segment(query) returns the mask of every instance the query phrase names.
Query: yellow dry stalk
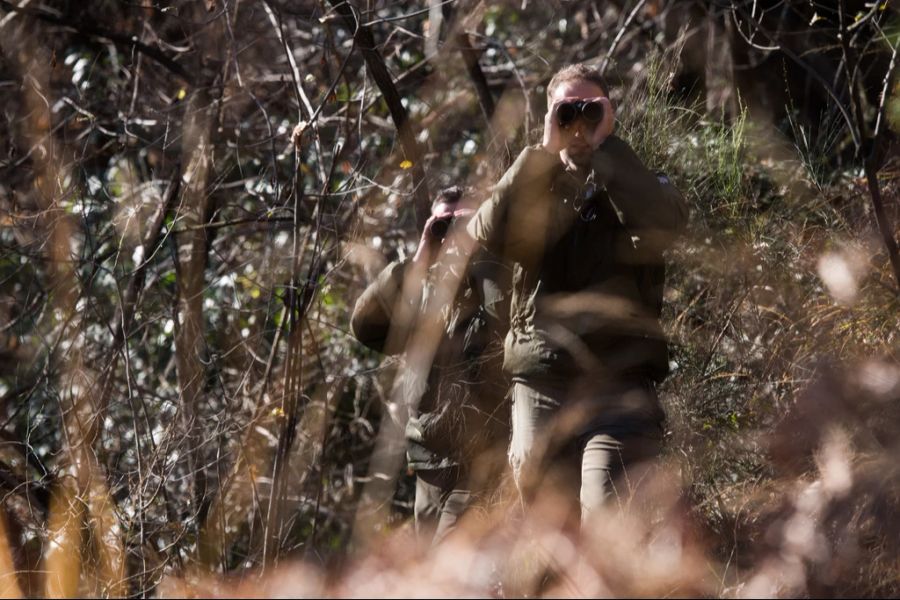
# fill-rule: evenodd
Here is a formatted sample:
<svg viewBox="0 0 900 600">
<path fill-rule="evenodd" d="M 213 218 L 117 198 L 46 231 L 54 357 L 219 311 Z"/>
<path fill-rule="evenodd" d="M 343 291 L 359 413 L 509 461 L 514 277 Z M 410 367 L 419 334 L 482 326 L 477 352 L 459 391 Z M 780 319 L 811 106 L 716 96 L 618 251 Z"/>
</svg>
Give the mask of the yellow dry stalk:
<svg viewBox="0 0 900 600">
<path fill-rule="evenodd" d="M 48 524 L 48 537 L 44 557 L 44 598 L 68 598 L 78 596 L 80 576 L 82 571 L 81 534 L 83 513 L 82 504 L 77 497 L 77 491 L 72 482 L 64 481 L 51 494 Z"/>
<path fill-rule="evenodd" d="M 18 583 L 15 565 L 10 548 L 6 527 L 6 516 L 4 511 L 0 507 L 0 598 L 24 598 L 23 593 Z"/>
<path fill-rule="evenodd" d="M 88 498 L 89 524 L 93 533 L 96 550 L 96 575 L 98 587 L 97 594 L 106 597 L 124 597 L 127 593 L 125 578 L 125 551 L 121 537 L 119 522 L 114 510 L 114 505 L 103 481 L 95 478 L 90 487 Z"/>
</svg>

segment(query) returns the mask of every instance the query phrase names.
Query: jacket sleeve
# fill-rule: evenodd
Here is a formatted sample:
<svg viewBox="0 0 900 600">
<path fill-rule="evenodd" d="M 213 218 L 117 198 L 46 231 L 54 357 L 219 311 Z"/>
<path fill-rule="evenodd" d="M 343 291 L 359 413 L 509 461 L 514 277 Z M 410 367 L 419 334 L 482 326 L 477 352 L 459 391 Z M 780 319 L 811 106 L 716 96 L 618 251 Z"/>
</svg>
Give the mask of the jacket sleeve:
<svg viewBox="0 0 900 600">
<path fill-rule="evenodd" d="M 380 272 L 375 281 L 368 286 L 357 300 L 350 321 L 350 329 L 355 338 L 366 346 L 383 353 L 392 354 L 402 352 L 406 339 L 404 332 L 410 328 L 408 321 L 416 312 L 412 310 L 404 310 L 401 305 L 407 261 L 396 261 L 391 263 Z M 387 347 L 389 335 L 392 337 L 391 347 Z"/>
<path fill-rule="evenodd" d="M 563 168 L 558 156 L 547 152 L 537 146 L 531 146 L 524 149 L 496 185 L 490 198 L 483 203 L 467 226 L 467 231 L 476 241 L 495 254 L 509 258 L 516 256 L 534 242 L 535 230 L 535 226 L 547 218 L 542 205 L 554 175 Z M 510 210 L 514 204 L 516 210 Z"/>
<path fill-rule="evenodd" d="M 661 252 L 670 246 L 686 227 L 688 219 L 688 208 L 681 194 L 674 185 L 665 178 L 660 178 L 646 167 L 628 144 L 616 136 L 611 136 L 596 152 L 593 159 L 594 170 L 605 183 L 607 191 L 623 224 L 627 229 L 640 238 L 643 244 Z"/>
</svg>

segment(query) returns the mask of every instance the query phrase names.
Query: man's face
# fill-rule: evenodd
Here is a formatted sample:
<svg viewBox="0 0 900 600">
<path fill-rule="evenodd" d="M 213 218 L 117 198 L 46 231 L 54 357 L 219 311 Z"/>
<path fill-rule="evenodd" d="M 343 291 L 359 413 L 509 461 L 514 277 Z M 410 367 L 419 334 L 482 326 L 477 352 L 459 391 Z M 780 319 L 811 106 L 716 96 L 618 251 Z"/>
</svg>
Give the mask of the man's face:
<svg viewBox="0 0 900 600">
<path fill-rule="evenodd" d="M 563 144 L 562 159 L 580 166 L 587 166 L 590 162 L 594 150 L 589 143 L 590 136 L 601 123 L 590 123 L 581 118 L 577 118 L 569 126 L 559 128 Z M 548 104 L 552 106 L 558 101 L 572 101 L 591 98 L 606 97 L 606 92 L 594 82 L 578 79 L 563 82 L 554 89 Z"/>
</svg>

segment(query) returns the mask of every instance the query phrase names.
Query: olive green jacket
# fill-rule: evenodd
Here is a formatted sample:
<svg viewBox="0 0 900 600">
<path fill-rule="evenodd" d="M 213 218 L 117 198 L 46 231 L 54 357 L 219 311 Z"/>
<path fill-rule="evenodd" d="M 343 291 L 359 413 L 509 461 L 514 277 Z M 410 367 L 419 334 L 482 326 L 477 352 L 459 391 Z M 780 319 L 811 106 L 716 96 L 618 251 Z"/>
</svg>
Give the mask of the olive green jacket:
<svg viewBox="0 0 900 600">
<path fill-rule="evenodd" d="M 432 265 L 426 274 L 415 274 L 407 261 L 394 262 L 388 265 L 357 300 L 351 319 L 351 331 L 358 340 L 377 351 L 389 354 L 405 354 L 417 334 L 429 326 L 426 315 L 434 314 L 439 321 L 435 330 L 440 336 L 423 387 L 404 380 L 412 375 L 406 365 L 401 366 L 398 375 L 410 413 L 406 428 L 409 465 L 413 470 L 465 467 L 480 453 L 499 441 L 505 443 L 508 438 L 508 410 L 504 403 L 509 384 L 502 371 L 502 343 L 508 325 L 509 285 L 508 269 L 488 253 L 480 250 L 470 261 L 461 279 L 451 271 L 466 261 L 445 254 L 444 259 Z M 453 302 L 446 302 L 435 311 L 428 310 L 439 300 L 439 284 L 449 279 L 460 282 Z M 419 276 L 419 280 L 406 282 L 410 288 L 404 298 L 404 280 Z"/>
<path fill-rule="evenodd" d="M 504 368 L 514 379 L 525 381 L 560 380 L 576 377 L 631 377 L 660 380 L 668 373 L 667 345 L 659 323 L 664 279 L 663 252 L 685 227 L 689 213 L 681 194 L 668 180 L 649 171 L 626 143 L 613 135 L 594 154 L 591 167 L 577 174 L 566 170 L 558 157 L 538 147 L 526 147 L 467 226 L 470 234 L 485 247 L 514 265 L 509 331 L 505 341 Z"/>
</svg>

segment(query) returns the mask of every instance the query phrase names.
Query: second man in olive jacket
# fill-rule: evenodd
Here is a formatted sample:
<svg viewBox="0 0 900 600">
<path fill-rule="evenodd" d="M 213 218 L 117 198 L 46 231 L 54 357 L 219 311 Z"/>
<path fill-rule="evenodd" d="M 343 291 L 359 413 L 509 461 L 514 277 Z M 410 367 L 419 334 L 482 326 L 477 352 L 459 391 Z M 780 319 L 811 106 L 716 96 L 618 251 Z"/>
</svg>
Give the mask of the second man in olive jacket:
<svg viewBox="0 0 900 600">
<path fill-rule="evenodd" d="M 461 188 L 443 190 L 432 207 L 432 215 L 426 224 L 417 253 L 412 260 L 391 262 L 357 300 L 351 320 L 351 332 L 364 344 L 386 354 L 403 354 L 405 359 L 396 380 L 409 413 L 406 429 L 408 465 L 416 474 L 415 522 L 418 533 L 437 542 L 448 534 L 478 493 L 485 491 L 490 470 L 497 468 L 496 451 L 505 449 L 509 428 L 509 410 L 504 401 L 509 385 L 502 371 L 502 340 L 508 325 L 508 269 L 484 250 L 470 258 L 453 242 L 456 226 L 463 227 L 474 211 L 460 207 Z M 423 353 L 426 364 L 424 376 L 416 365 L 422 365 Z"/>
</svg>

